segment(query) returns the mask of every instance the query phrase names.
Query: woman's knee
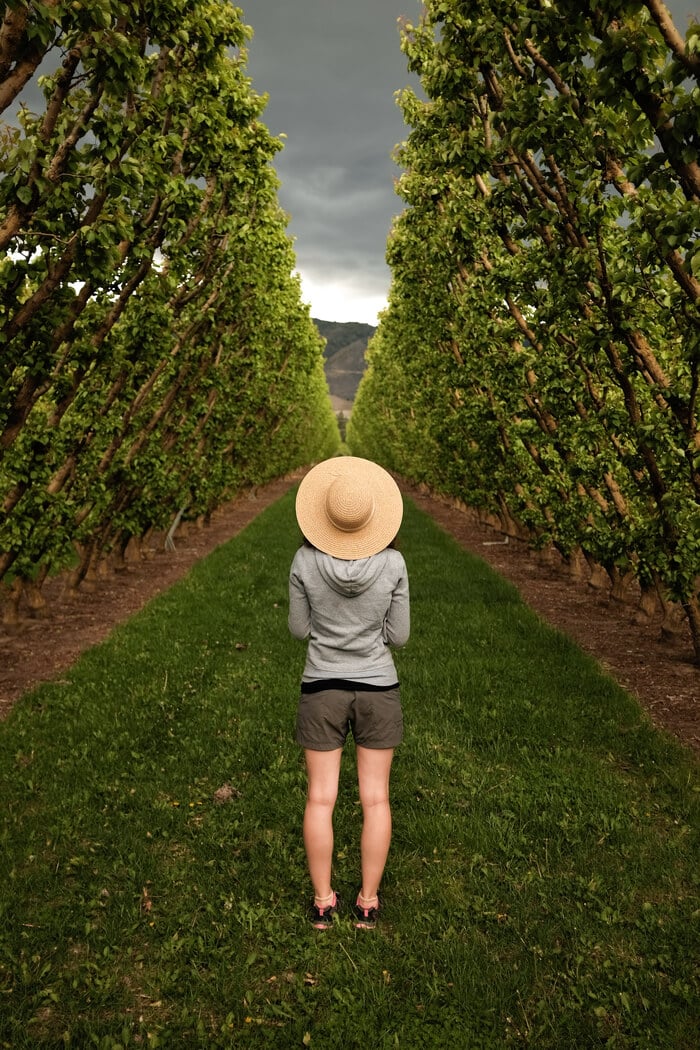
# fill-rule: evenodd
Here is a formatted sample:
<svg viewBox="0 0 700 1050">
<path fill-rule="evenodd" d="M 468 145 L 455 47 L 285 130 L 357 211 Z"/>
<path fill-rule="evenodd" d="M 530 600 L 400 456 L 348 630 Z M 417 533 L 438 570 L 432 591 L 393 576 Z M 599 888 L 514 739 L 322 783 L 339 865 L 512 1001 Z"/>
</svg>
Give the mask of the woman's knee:
<svg viewBox="0 0 700 1050">
<path fill-rule="evenodd" d="M 340 766 L 341 749 L 329 752 L 306 751 L 307 779 L 307 803 L 332 809 L 335 804 L 338 792 L 338 786 Z"/>
<path fill-rule="evenodd" d="M 389 804 L 389 784 L 393 750 L 373 750 L 358 747 L 358 783 L 361 805 L 365 808 Z"/>
<path fill-rule="evenodd" d="M 389 798 L 388 791 L 376 790 L 364 790 L 360 789 L 360 803 L 362 807 L 362 811 L 365 813 L 370 810 L 377 810 L 378 807 L 383 806 L 389 807 Z"/>
<path fill-rule="evenodd" d="M 317 785 L 309 784 L 307 792 L 307 805 L 317 806 L 333 810 L 337 799 L 337 791 L 322 785 Z"/>
</svg>

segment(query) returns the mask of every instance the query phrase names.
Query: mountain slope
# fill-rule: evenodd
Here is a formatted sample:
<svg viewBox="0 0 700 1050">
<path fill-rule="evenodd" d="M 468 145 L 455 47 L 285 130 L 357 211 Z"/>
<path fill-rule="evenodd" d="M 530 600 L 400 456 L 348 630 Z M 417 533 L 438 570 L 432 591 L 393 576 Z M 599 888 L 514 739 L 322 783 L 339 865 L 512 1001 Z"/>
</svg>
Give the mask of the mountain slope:
<svg viewBox="0 0 700 1050">
<path fill-rule="evenodd" d="M 324 368 L 331 395 L 349 402 L 354 400 L 359 384 L 365 369 L 365 353 L 368 342 L 376 330 L 373 326 L 357 322 L 336 322 L 320 320 L 313 318 L 314 322 L 320 334 L 326 341 L 324 352 Z"/>
</svg>

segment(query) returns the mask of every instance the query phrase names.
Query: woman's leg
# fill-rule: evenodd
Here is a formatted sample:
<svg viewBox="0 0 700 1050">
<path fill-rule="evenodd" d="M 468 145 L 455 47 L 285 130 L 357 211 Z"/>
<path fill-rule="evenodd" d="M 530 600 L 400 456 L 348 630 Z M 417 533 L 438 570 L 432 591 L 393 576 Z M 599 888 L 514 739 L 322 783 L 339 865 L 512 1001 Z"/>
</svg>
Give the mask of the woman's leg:
<svg viewBox="0 0 700 1050">
<path fill-rule="evenodd" d="M 309 871 L 317 903 L 326 902 L 332 898 L 331 874 L 333 847 L 333 812 L 337 796 L 342 748 L 331 751 L 317 751 L 306 749 L 305 754 L 308 781 L 306 805 L 303 824 L 303 833 Z"/>
<path fill-rule="evenodd" d="M 389 850 L 392 828 L 389 795 L 389 781 L 394 749 L 371 749 L 359 746 L 356 750 L 360 798 L 363 811 L 363 826 L 361 838 L 362 897 L 367 903 L 376 899 Z"/>
</svg>

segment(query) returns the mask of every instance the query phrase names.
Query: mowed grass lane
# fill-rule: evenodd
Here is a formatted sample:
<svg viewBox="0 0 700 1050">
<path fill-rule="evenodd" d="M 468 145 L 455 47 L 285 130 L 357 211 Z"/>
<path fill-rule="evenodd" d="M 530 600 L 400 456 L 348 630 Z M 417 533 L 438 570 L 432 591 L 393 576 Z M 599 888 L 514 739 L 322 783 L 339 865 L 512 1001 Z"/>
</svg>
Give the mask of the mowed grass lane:
<svg viewBox="0 0 700 1050">
<path fill-rule="evenodd" d="M 396 657 L 403 686 L 406 738 L 396 757 L 393 776 L 394 838 L 384 885 L 385 910 L 376 932 L 355 931 L 347 918 L 320 935 L 305 920 L 310 893 L 300 836 L 306 777 L 292 730 L 305 647 L 287 635 L 287 573 L 298 538 L 290 493 L 56 681 L 23 698 L 0 729 L 0 1047 L 144 1047 L 491 1048 L 532 1046 L 539 1050 L 599 1047 L 695 1050 L 700 1044 L 698 766 L 686 751 L 651 728 L 638 706 L 569 641 L 540 622 L 511 587 L 408 503 L 400 541 L 410 572 L 413 628 L 410 642 Z M 336 818 L 336 887 L 347 903 L 357 889 L 360 812 L 350 745 L 346 753 Z"/>
</svg>

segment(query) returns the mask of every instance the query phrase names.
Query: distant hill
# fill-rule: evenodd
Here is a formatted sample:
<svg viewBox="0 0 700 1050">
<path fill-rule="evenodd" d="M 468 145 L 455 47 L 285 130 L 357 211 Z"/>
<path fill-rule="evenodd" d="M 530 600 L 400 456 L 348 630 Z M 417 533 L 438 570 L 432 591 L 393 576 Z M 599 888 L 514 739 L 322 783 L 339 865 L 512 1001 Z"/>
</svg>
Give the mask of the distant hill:
<svg viewBox="0 0 700 1050">
<path fill-rule="evenodd" d="M 332 399 L 352 403 L 354 399 L 365 368 L 365 353 L 369 340 L 377 329 L 373 326 L 357 322 L 343 323 L 313 319 L 320 334 L 326 341 L 324 352 L 324 368 Z"/>
</svg>

